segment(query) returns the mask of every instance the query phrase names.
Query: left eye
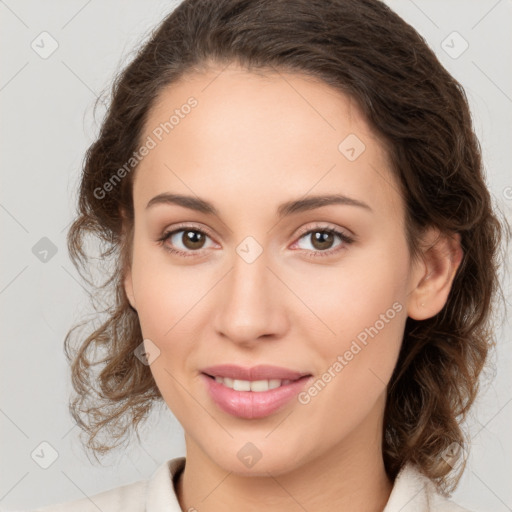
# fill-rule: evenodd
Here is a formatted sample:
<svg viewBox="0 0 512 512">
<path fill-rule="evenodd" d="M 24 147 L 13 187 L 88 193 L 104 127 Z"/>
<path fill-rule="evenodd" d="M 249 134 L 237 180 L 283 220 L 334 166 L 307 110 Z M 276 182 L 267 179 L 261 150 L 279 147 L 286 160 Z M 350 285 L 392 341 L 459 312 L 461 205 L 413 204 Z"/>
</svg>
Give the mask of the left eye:
<svg viewBox="0 0 512 512">
<path fill-rule="evenodd" d="M 336 248 L 332 249 L 332 245 L 334 242 L 334 238 L 337 237 L 342 241 L 338 246 L 351 243 L 352 239 L 346 235 L 332 228 L 318 228 L 307 231 L 298 239 L 300 240 L 309 236 L 313 247 L 312 251 L 317 251 L 330 254 L 336 251 Z"/>
</svg>

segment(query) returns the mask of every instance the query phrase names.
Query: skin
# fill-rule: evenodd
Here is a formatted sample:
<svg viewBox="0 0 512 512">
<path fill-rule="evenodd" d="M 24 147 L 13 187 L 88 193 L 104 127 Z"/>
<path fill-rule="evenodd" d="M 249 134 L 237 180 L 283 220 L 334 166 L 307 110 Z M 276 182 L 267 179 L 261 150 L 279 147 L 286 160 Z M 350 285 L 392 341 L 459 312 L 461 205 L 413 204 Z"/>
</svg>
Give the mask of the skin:
<svg viewBox="0 0 512 512">
<path fill-rule="evenodd" d="M 436 315 L 444 305 L 462 255 L 458 236 L 437 238 L 434 229 L 426 232 L 424 258 L 412 261 L 406 245 L 404 204 L 383 145 L 352 100 L 323 83 L 298 74 L 277 73 L 253 74 L 233 64 L 190 74 L 165 89 L 147 119 L 141 141 L 193 95 L 199 104 L 147 154 L 137 169 L 133 189 L 135 221 L 131 267 L 126 271 L 125 290 L 139 316 L 142 332 L 161 352 L 149 367 L 166 403 L 184 428 L 187 454 L 186 466 L 176 488 L 181 508 L 205 511 L 238 510 L 294 511 L 309 510 L 382 511 L 393 485 L 385 473 L 381 447 L 386 388 L 396 363 L 407 316 L 420 320 Z M 278 412 L 261 419 L 240 419 L 223 412 L 213 403 L 199 375 L 204 367 L 228 362 L 243 365 L 272 364 L 310 373 L 317 379 L 346 351 L 359 333 L 376 322 L 396 302 L 403 308 L 307 405 L 294 399 Z M 337 192 L 365 202 L 372 210 L 352 205 L 330 205 L 278 219 L 276 209 L 281 203 L 306 196 Z M 160 204 L 145 208 L 152 197 L 165 192 L 197 196 L 213 203 L 220 213 L 217 217 L 172 204 Z M 183 221 L 208 232 L 203 244 L 188 245 L 183 230 L 162 244 L 157 239 Z M 330 226 L 356 238 L 348 246 L 336 236 L 322 246 L 304 232 Z M 337 148 L 347 134 L 355 134 L 367 146 L 357 159 L 350 162 Z M 235 250 L 250 235 L 263 251 L 256 260 L 248 264 Z M 249 441 L 261 452 L 261 459 L 250 468 L 241 463 L 236 453 Z M 190 253 L 190 257 L 171 254 L 164 249 L 165 244 Z M 335 248 L 342 249 L 328 256 L 311 256 Z"/>
</svg>

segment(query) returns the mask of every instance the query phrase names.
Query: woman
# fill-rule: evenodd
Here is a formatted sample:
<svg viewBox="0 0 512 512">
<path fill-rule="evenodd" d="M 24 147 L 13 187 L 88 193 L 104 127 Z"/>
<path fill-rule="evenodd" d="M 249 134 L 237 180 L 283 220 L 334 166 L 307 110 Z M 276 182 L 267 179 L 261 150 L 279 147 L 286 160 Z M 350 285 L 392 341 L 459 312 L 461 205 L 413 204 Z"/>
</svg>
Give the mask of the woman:
<svg viewBox="0 0 512 512">
<path fill-rule="evenodd" d="M 498 249 L 503 229 L 495 216 L 483 175 L 481 156 L 463 89 L 442 66 L 417 32 L 379 0 L 320 0 L 185 0 L 168 16 L 114 84 L 112 100 L 97 141 L 88 150 L 80 188 L 79 215 L 69 231 L 69 250 L 78 269 L 87 269 L 86 234 L 103 241 L 103 256 L 113 258 L 114 270 L 105 286 L 116 291 L 105 322 L 72 348 L 72 329 L 65 341 L 77 395 L 70 407 L 94 454 L 106 453 L 150 412 L 153 401 L 164 401 L 185 429 L 186 456 L 165 462 L 150 478 L 78 501 L 40 510 L 199 511 L 241 510 L 462 511 L 448 498 L 463 470 L 467 447 L 461 424 L 477 393 L 478 379 L 492 343 L 491 307 L 497 291 Z M 95 437 L 106 429 L 110 438 L 104 444 Z"/>
</svg>

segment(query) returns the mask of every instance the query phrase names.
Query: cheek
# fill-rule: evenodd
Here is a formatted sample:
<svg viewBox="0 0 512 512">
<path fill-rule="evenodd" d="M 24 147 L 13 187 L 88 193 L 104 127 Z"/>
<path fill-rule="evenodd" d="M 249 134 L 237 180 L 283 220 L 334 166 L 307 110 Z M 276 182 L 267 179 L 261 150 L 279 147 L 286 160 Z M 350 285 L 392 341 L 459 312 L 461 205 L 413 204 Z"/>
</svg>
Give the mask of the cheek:
<svg viewBox="0 0 512 512">
<path fill-rule="evenodd" d="M 394 319 L 404 315 L 396 315 L 398 309 L 405 309 L 408 263 L 407 250 L 399 237 L 389 237 L 389 242 L 379 240 L 370 246 L 348 253 L 346 258 L 341 260 L 338 266 L 310 268 L 308 272 L 295 272 L 294 276 L 289 276 L 294 289 L 325 327 L 327 346 L 331 346 L 338 341 L 342 349 L 345 342 L 376 323 L 379 330 L 390 332 L 394 328 L 395 334 L 401 330 L 396 328 Z M 386 326 L 384 330 L 380 319 L 383 314 Z M 310 279 L 304 279 L 304 275 L 309 275 Z"/>
<path fill-rule="evenodd" d="M 199 323 L 194 320 L 201 307 L 201 299 L 208 288 L 198 277 L 192 266 L 188 267 L 172 264 L 169 256 L 163 249 L 155 247 L 146 249 L 134 247 L 132 271 L 133 287 L 139 321 L 144 339 L 149 339 L 160 350 L 159 354 L 151 364 L 150 369 L 156 384 L 167 405 L 179 418 L 186 417 L 187 408 L 191 405 L 187 394 L 183 393 L 184 380 L 182 375 L 190 374 L 193 368 L 188 368 L 191 354 L 195 348 L 198 338 Z"/>
<path fill-rule="evenodd" d="M 139 319 L 144 337 L 154 338 L 163 342 L 175 336 L 176 329 L 183 329 L 190 321 L 190 315 L 189 310 L 200 301 L 207 287 L 204 283 L 204 279 L 199 279 L 197 270 L 192 266 L 178 265 L 175 259 L 162 248 L 141 242 L 134 246 L 132 273 L 133 288 Z"/>
<path fill-rule="evenodd" d="M 381 242 L 344 261 L 342 266 L 320 280 L 320 287 L 315 288 L 316 292 L 308 294 L 308 304 L 317 314 L 328 329 L 322 329 L 326 336 L 317 338 L 314 350 L 319 353 L 326 370 L 330 367 L 337 383 L 332 388 L 336 388 L 338 396 L 343 396 L 357 408 L 359 397 L 365 395 L 368 399 L 372 393 L 375 398 L 385 388 L 395 366 L 402 340 L 406 317 L 406 308 L 408 256 L 406 247 L 400 238 L 389 237 L 387 242 Z M 350 390 L 351 397 L 346 396 L 346 390 Z"/>
</svg>

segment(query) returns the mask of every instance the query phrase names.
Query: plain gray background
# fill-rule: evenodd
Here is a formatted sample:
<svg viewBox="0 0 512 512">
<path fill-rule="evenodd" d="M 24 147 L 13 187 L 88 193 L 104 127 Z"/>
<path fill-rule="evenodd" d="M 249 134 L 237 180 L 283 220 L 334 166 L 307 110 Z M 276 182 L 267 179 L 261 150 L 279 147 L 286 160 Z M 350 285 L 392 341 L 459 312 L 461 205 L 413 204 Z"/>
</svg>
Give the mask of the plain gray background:
<svg viewBox="0 0 512 512">
<path fill-rule="evenodd" d="M 68 368 L 63 351 L 63 340 L 68 329 L 91 311 L 87 295 L 68 257 L 65 242 L 66 231 L 74 212 L 79 172 L 85 150 L 94 139 L 103 112 L 100 108 L 95 122 L 91 110 L 97 95 L 107 86 L 152 29 L 177 3 L 172 1 L 112 0 L 33 1 L 0 0 L 1 73 L 0 77 L 1 163 L 0 216 L 1 229 L 0 309 L 2 333 L 0 423 L 2 435 L 0 507 L 5 510 L 28 508 L 75 499 L 149 477 L 163 461 L 184 454 L 183 430 L 164 404 L 141 430 L 142 446 L 136 443 L 105 460 L 106 467 L 91 464 L 78 442 L 78 429 L 66 409 L 71 387 Z M 510 220 L 512 208 L 511 138 L 512 114 L 512 0 L 478 0 L 388 0 L 388 4 L 425 37 L 445 67 L 464 85 L 474 117 L 475 129 L 482 145 L 489 185 L 496 203 Z M 498 325 L 497 374 L 492 384 L 486 383 L 466 427 L 474 435 L 468 467 L 452 499 L 475 511 L 502 512 L 512 510 L 511 472 L 512 439 L 511 324 Z M 510 279 L 504 274 L 502 283 L 510 304 Z M 46 469 L 40 466 L 51 461 L 52 453 L 57 459 Z M 59 46 L 50 56 L 40 54 L 51 51 L 53 43 Z M 41 257 L 41 246 L 50 252 Z M 33 452 L 46 454 L 38 459 Z"/>
</svg>

